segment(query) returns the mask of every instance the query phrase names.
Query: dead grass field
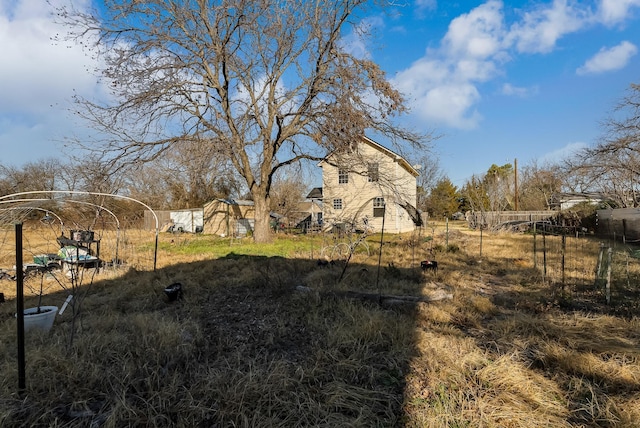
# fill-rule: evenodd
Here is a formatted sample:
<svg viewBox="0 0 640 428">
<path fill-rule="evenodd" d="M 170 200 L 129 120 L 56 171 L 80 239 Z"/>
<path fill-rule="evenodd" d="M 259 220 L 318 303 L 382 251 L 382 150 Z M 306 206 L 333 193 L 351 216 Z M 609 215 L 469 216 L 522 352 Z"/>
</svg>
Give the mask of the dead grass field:
<svg viewBox="0 0 640 428">
<path fill-rule="evenodd" d="M 431 224 L 416 236 L 385 235 L 379 264 L 380 235 L 369 237 L 370 254 L 356 253 L 342 276 L 343 264 L 318 266 L 320 250 L 333 242 L 330 236 L 279 236 L 271 246 L 257 246 L 246 240 L 227 240 L 202 236 L 161 234 L 156 272 L 147 267 L 154 236 L 138 232 L 127 250 L 137 262 L 99 272 L 84 299 L 74 341 L 70 345 L 71 313 L 59 314 L 50 333 L 30 332 L 26 339 L 26 391 L 18 391 L 14 281 L 0 280 L 7 302 L 0 305 L 1 370 L 0 389 L 0 426 L 120 427 L 125 426 L 166 427 L 338 427 L 640 427 L 640 322 L 638 316 L 640 266 L 628 248 L 615 247 L 611 304 L 606 303 L 603 286 L 593 284 L 600 242 L 585 238 L 567 241 L 563 273 L 558 237 L 546 237 L 547 253 L 533 255 L 532 235 L 492 234 L 467 230 L 462 224 Z M 348 291 L 393 296 L 453 296 L 445 300 L 401 303 L 349 297 Z M 186 292 L 180 301 L 168 303 L 162 289 L 173 282 L 181 282 Z M 29 235 L 25 258 L 43 251 L 50 238 L 38 239 L 40 232 Z M 53 281 L 44 301 L 60 306 L 68 293 Z M 437 273 L 420 271 L 418 262 L 431 257 L 440 263 Z M 0 268 L 12 264 L 11 251 L 0 250 Z M 6 234 L 2 249 L 9 245 L 11 234 Z M 25 308 L 35 303 L 29 296 Z"/>
</svg>

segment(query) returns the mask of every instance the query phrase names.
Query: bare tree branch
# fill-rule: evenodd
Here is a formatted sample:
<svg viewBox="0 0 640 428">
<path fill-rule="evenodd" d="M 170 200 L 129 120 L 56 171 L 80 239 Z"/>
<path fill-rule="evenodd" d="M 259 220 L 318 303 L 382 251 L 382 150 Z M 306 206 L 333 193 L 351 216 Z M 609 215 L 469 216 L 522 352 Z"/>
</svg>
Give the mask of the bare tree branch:
<svg viewBox="0 0 640 428">
<path fill-rule="evenodd" d="M 402 96 L 387 81 L 383 72 L 375 63 L 349 53 L 341 41 L 344 32 L 354 24 L 369 2 L 365 0 L 333 0 L 329 2 L 255 0 L 206 0 L 125 2 L 106 0 L 99 14 L 61 8 L 59 16 L 77 40 L 89 41 L 94 52 L 105 64 L 99 71 L 101 77 L 109 86 L 112 95 L 106 102 L 77 98 L 77 113 L 95 127 L 102 139 L 83 144 L 83 148 L 96 151 L 104 159 L 114 164 L 138 163 L 158 158 L 182 141 L 196 138 L 211 150 L 225 155 L 246 184 L 256 204 L 256 240 L 269 240 L 268 207 L 273 175 L 280 168 L 305 159 L 320 159 L 330 150 L 346 146 L 369 131 L 419 146 L 430 137 L 396 126 L 392 121 L 406 111 Z"/>
</svg>

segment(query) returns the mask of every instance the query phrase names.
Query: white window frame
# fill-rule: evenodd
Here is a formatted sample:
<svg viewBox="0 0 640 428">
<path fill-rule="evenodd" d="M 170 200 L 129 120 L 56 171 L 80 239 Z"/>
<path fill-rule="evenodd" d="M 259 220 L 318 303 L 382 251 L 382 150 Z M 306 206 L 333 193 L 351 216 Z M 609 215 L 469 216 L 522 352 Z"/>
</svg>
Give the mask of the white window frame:
<svg viewBox="0 0 640 428">
<path fill-rule="evenodd" d="M 374 198 L 373 199 L 373 217 L 383 217 L 385 212 L 385 202 L 384 197 L 376 197 Z"/>
</svg>

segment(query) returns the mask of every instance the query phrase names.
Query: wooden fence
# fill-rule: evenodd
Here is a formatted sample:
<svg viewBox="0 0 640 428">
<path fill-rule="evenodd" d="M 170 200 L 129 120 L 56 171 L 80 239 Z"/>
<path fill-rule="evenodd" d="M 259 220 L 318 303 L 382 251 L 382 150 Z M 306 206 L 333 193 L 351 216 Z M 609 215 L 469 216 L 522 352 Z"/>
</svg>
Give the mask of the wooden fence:
<svg viewBox="0 0 640 428">
<path fill-rule="evenodd" d="M 468 223 L 471 228 L 493 229 L 507 223 L 526 222 L 543 221 L 551 219 L 558 211 L 489 211 L 467 212 L 466 217 Z"/>
<path fill-rule="evenodd" d="M 597 227 L 596 232 L 599 236 L 615 240 L 620 240 L 627 243 L 636 243 L 640 242 L 640 208 L 625 208 L 621 209 L 597 210 Z"/>
<path fill-rule="evenodd" d="M 144 230 L 155 230 L 156 226 L 155 218 L 151 211 L 145 210 L 144 215 Z M 158 225 L 160 228 L 171 220 L 171 211 L 153 210 L 158 218 Z"/>
</svg>

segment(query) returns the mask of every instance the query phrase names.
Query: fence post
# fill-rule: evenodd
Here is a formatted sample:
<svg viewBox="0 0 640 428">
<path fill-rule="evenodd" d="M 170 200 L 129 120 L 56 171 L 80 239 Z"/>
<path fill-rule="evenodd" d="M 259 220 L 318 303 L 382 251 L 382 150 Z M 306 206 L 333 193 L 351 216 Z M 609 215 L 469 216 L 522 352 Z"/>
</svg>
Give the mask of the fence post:
<svg viewBox="0 0 640 428">
<path fill-rule="evenodd" d="M 598 285 L 598 281 L 600 278 L 602 274 L 603 252 L 604 254 L 604 244 L 600 242 L 600 247 L 599 251 L 597 264 L 596 269 L 596 278 L 595 283 L 596 287 Z"/>
<path fill-rule="evenodd" d="M 449 232 L 448 217 L 445 217 L 446 221 L 446 235 L 445 252 L 448 248 L 449 244 Z"/>
<path fill-rule="evenodd" d="M 22 223 L 15 223 L 16 273 L 16 306 L 17 312 L 16 316 L 17 320 L 17 345 L 18 367 L 18 388 L 20 393 L 24 392 L 26 386 L 25 353 L 24 320 L 24 285 L 23 281 L 24 277 L 23 264 L 23 244 Z"/>
<path fill-rule="evenodd" d="M 537 267 L 537 244 L 536 240 L 537 230 L 537 224 L 535 221 L 533 224 L 533 255 L 534 261 L 533 259 L 534 265 L 534 269 L 538 268 Z"/>
<path fill-rule="evenodd" d="M 606 294 L 606 298 L 607 304 L 610 304 L 611 292 L 611 281 L 612 259 L 612 255 L 613 249 L 610 247 L 608 250 L 607 258 L 608 264 L 607 273 Z"/>
<path fill-rule="evenodd" d="M 547 281 L 546 280 L 547 272 L 546 249 L 546 232 L 543 228 L 542 236 L 543 246 L 543 282 Z"/>
<path fill-rule="evenodd" d="M 562 274 L 561 272 L 562 278 L 562 289 L 564 292 L 565 288 L 565 265 L 566 243 L 566 230 L 563 226 L 561 240 L 561 264 Z"/>
</svg>

